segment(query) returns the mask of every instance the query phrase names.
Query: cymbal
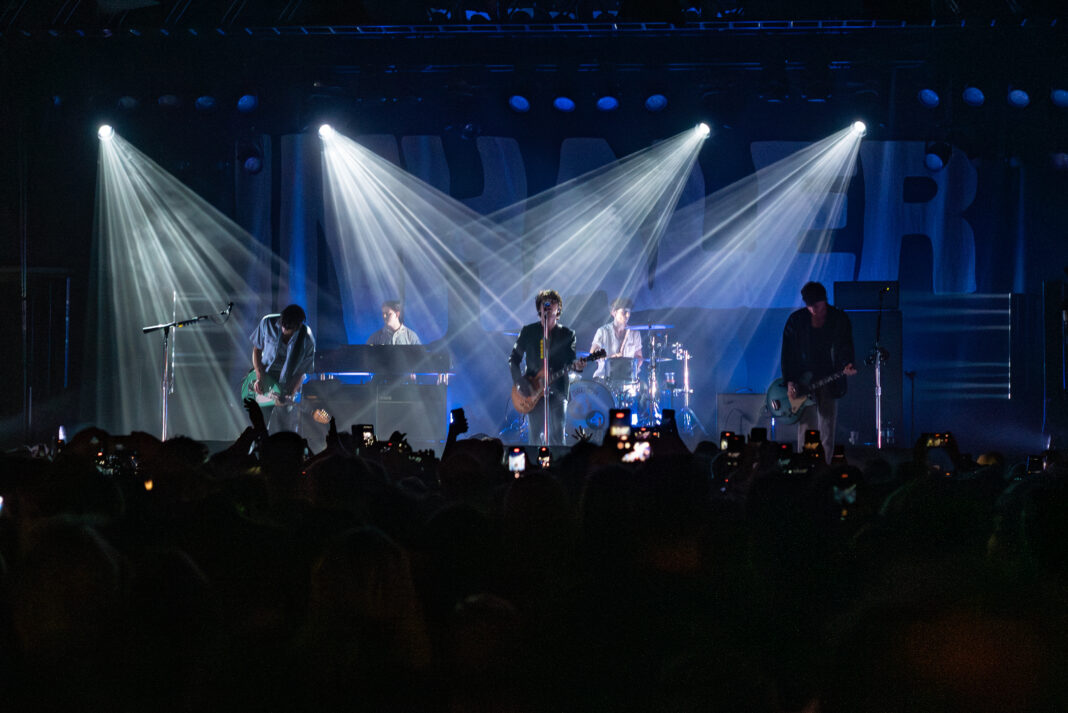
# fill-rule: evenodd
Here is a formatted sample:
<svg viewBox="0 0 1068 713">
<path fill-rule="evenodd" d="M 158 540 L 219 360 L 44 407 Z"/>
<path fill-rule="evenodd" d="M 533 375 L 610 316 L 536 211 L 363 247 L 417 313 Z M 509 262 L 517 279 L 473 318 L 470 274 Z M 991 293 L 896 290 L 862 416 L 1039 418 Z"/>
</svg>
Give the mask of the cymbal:
<svg viewBox="0 0 1068 713">
<path fill-rule="evenodd" d="M 654 324 L 648 324 L 644 325 L 629 325 L 628 329 L 636 331 L 666 331 L 674 328 L 674 325 Z"/>
</svg>

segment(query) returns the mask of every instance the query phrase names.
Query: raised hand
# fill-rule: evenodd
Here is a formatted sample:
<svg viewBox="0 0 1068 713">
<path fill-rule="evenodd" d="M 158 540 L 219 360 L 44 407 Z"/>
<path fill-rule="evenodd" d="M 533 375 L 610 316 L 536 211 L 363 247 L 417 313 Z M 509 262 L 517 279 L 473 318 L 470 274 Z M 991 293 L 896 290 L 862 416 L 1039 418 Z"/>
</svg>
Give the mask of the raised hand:
<svg viewBox="0 0 1068 713">
<path fill-rule="evenodd" d="M 249 416 L 251 424 L 256 431 L 263 434 L 267 433 L 267 428 L 262 409 L 255 399 L 250 397 L 243 400 L 243 404 Z"/>
</svg>

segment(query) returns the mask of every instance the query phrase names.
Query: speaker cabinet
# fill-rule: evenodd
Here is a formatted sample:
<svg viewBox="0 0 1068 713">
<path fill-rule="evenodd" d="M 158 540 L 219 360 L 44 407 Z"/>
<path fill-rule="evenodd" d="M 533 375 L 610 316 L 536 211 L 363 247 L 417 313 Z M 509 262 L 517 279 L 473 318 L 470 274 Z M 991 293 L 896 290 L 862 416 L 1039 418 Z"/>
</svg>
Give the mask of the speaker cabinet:
<svg viewBox="0 0 1068 713">
<path fill-rule="evenodd" d="M 444 440 L 447 431 L 446 400 L 446 387 L 442 385 L 398 384 L 379 387 L 375 422 L 376 432 L 383 439 L 395 430 L 406 434 L 408 442 L 415 446 L 417 441 L 423 442 Z"/>
<path fill-rule="evenodd" d="M 447 434 L 446 386 L 438 385 L 381 383 L 349 384 L 337 380 L 309 381 L 304 387 L 302 398 L 304 404 L 302 426 L 303 433 L 313 449 L 320 450 L 324 445 L 330 417 L 335 417 L 339 431 L 349 430 L 353 424 L 373 423 L 378 438 L 386 438 L 394 431 L 405 433 L 408 441 L 413 447 L 425 447 L 426 442 L 441 442 Z"/>
<path fill-rule="evenodd" d="M 770 418 L 765 406 L 765 393 L 720 393 L 717 397 L 717 431 L 715 435 L 718 443 L 718 434 L 727 430 L 748 437 L 752 428 L 757 427 L 770 428 Z"/>
</svg>

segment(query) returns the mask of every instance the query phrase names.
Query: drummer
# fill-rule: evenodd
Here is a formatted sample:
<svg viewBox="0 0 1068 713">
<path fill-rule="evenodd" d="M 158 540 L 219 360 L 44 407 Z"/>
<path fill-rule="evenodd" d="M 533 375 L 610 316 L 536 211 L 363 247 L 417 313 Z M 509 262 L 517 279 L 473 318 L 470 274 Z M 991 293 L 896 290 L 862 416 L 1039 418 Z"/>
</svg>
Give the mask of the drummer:
<svg viewBox="0 0 1068 713">
<path fill-rule="evenodd" d="M 633 359 L 632 374 L 637 375 L 643 359 L 641 338 L 639 332 L 627 328 L 633 304 L 629 299 L 619 298 L 612 301 L 610 308 L 611 321 L 603 325 L 596 331 L 591 348 L 591 352 L 604 348 L 609 358 L 597 362 L 594 378 L 609 378 L 609 359 L 616 358 L 624 358 Z"/>
</svg>

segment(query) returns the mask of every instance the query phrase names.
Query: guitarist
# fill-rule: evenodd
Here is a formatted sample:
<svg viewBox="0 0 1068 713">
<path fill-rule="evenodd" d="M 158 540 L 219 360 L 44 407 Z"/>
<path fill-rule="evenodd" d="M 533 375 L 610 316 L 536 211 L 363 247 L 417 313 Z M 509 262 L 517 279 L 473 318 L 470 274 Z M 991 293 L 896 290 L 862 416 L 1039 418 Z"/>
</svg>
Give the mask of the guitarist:
<svg viewBox="0 0 1068 713">
<path fill-rule="evenodd" d="M 509 360 L 512 381 L 524 396 L 529 396 L 536 390 L 530 381 L 540 373 L 543 367 L 543 339 L 545 326 L 549 331 L 549 372 L 567 369 L 568 365 L 576 361 L 576 335 L 573 330 L 557 323 L 562 310 L 562 299 L 556 290 L 543 290 L 536 295 L 534 303 L 539 316 L 539 321 L 525 325 L 520 332 L 513 347 Z M 569 375 L 565 371 L 549 385 L 549 445 L 563 445 L 565 441 L 565 413 L 566 401 L 569 395 Z M 545 402 L 542 398 L 527 416 L 530 435 L 539 434 L 538 443 L 545 443 L 543 432 Z M 585 366 L 585 359 L 575 362 L 575 371 L 582 371 Z M 520 367 L 525 360 L 525 368 Z"/>
<path fill-rule="evenodd" d="M 787 385 L 788 394 L 793 400 L 805 394 L 805 384 L 814 382 L 840 371 L 848 376 L 856 374 L 851 323 L 846 313 L 828 304 L 825 286 L 817 282 L 809 282 L 800 290 L 805 307 L 792 313 L 786 323 L 783 334 L 781 357 L 782 376 Z M 806 408 L 798 424 L 798 449 L 802 449 L 805 430 L 819 429 L 826 458 L 833 454 L 838 399 L 846 393 L 847 385 L 845 377 L 830 382 L 809 396 L 815 401 L 815 406 Z"/>
<path fill-rule="evenodd" d="M 301 387 L 306 373 L 312 370 L 315 351 L 315 341 L 310 328 L 305 324 L 306 316 L 304 308 L 292 303 L 279 314 L 269 314 L 263 317 L 257 327 L 250 336 L 252 347 L 252 365 L 257 377 L 251 386 L 257 394 L 267 394 L 271 386 L 276 382 L 280 388 L 276 407 L 270 408 L 268 428 L 271 432 L 299 430 L 299 413 L 292 402 Z"/>
</svg>

